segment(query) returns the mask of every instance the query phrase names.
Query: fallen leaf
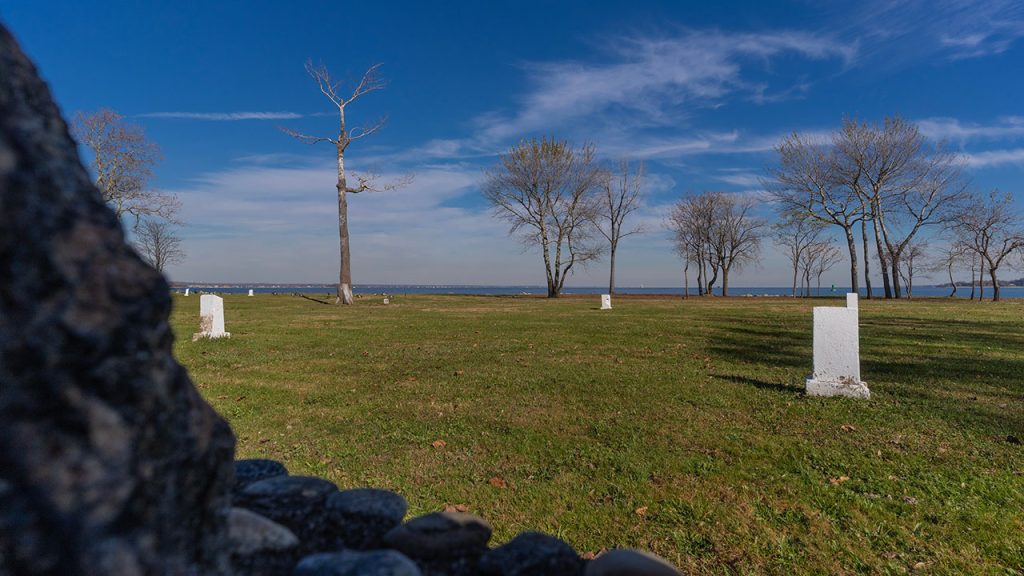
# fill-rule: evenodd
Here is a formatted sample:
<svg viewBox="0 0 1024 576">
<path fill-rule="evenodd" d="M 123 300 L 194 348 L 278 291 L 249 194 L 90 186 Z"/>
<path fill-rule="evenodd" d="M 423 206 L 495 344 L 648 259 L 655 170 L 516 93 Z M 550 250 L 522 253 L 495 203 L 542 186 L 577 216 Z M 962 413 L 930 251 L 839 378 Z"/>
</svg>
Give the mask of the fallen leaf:
<svg viewBox="0 0 1024 576">
<path fill-rule="evenodd" d="M 442 448 L 446 446 L 448 444 L 443 440 L 439 439 L 432 442 L 432 446 L 435 448 Z"/>
<path fill-rule="evenodd" d="M 913 497 L 909 496 L 904 496 L 903 498 L 904 502 L 905 502 L 911 505 L 916 505 L 917 503 L 917 499 Z"/>
<path fill-rule="evenodd" d="M 363 357 L 367 357 L 369 356 L 369 352 L 367 351 L 363 351 L 362 354 Z"/>
<path fill-rule="evenodd" d="M 460 376 L 464 374 L 464 370 L 456 370 L 454 373 L 455 376 Z"/>
<path fill-rule="evenodd" d="M 642 506 L 637 508 L 633 511 L 638 515 L 642 517 L 646 515 L 648 508 L 647 506 Z"/>
<path fill-rule="evenodd" d="M 507 482 L 501 477 L 496 476 L 489 479 L 489 483 L 493 486 L 497 488 L 507 488 Z"/>
<path fill-rule="evenodd" d="M 856 427 L 852 425 L 848 424 L 844 424 L 839 428 L 844 432 L 851 432 L 856 431 Z"/>
<path fill-rule="evenodd" d="M 217 396 L 218 401 L 219 400 L 223 400 L 228 398 L 228 396 L 226 395 L 221 395 Z"/>
<path fill-rule="evenodd" d="M 246 398 L 246 396 L 242 395 L 235 398 L 235 401 L 240 401 Z"/>
<path fill-rule="evenodd" d="M 830 479 L 830 483 L 833 485 L 839 485 L 849 480 L 850 480 L 850 478 L 846 476 L 841 476 L 839 477 Z"/>
<path fill-rule="evenodd" d="M 457 512 L 464 513 L 468 511 L 469 507 L 464 504 L 449 504 L 451 503 L 445 505 L 444 512 Z"/>
</svg>

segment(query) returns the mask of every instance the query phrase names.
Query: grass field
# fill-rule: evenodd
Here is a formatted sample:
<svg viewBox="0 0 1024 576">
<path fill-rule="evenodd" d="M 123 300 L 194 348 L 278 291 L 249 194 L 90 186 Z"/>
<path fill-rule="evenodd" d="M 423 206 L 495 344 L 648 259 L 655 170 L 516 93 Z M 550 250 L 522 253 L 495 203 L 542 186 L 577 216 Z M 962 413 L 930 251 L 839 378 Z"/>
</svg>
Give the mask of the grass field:
<svg viewBox="0 0 1024 576">
<path fill-rule="evenodd" d="M 1024 302 L 982 303 L 941 301 L 861 302 L 862 373 L 873 393 L 870 401 L 802 397 L 803 380 L 811 369 L 811 307 L 842 301 L 771 299 L 616 299 L 614 311 L 598 311 L 599 300 L 444 296 L 397 297 L 386 307 L 375 297 L 343 309 L 289 296 L 225 297 L 228 340 L 189 342 L 198 325 L 198 298 L 177 296 L 172 320 L 178 337 L 174 350 L 208 400 L 229 419 L 238 437 L 238 456 L 282 459 L 293 473 L 323 476 L 344 487 L 369 485 L 391 488 L 407 496 L 411 516 L 460 504 L 493 523 L 497 544 L 528 528 L 559 535 L 582 552 L 625 546 L 652 550 L 693 573 L 1021 573 L 1024 569 L 1024 414 Z"/>
</svg>

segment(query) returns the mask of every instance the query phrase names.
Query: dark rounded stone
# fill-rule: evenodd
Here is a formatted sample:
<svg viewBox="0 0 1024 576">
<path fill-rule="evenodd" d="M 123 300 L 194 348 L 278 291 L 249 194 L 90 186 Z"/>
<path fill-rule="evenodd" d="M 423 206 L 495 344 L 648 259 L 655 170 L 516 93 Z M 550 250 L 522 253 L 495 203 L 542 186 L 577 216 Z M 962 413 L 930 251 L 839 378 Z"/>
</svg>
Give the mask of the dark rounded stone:
<svg viewBox="0 0 1024 576">
<path fill-rule="evenodd" d="M 234 461 L 235 479 L 233 491 L 236 495 L 248 485 L 258 481 L 279 476 L 287 476 L 288 472 L 285 466 L 281 463 L 275 460 L 269 459 L 244 459 Z"/>
<path fill-rule="evenodd" d="M 338 490 L 333 483 L 319 478 L 298 476 L 277 476 L 250 484 L 241 491 L 237 505 L 247 508 L 285 526 L 294 532 L 300 541 L 300 553 L 307 553 L 330 550 L 336 547 L 336 538 L 324 512 L 324 505 L 328 497 Z"/>
<path fill-rule="evenodd" d="M 479 570 L 483 576 L 575 576 L 582 572 L 584 565 L 583 561 L 570 545 L 559 539 L 538 532 L 526 532 L 517 536 L 506 544 L 488 552 L 480 559 Z"/>
<path fill-rule="evenodd" d="M 326 511 L 342 544 L 347 548 L 368 549 L 380 547 L 384 535 L 390 530 L 401 523 L 407 509 L 407 503 L 401 495 L 385 490 L 368 488 L 340 491 L 329 496 L 326 503 Z"/>
<path fill-rule="evenodd" d="M 602 554 L 588 564 L 584 572 L 585 576 L 682 576 L 680 572 L 673 566 L 659 557 L 649 553 L 626 549 L 619 549 Z"/>
<path fill-rule="evenodd" d="M 231 549 L 231 563 L 236 573 L 251 576 L 287 576 L 291 571 L 298 557 L 299 540 L 289 529 L 249 510 L 238 508 L 231 508 L 228 515 L 229 542 Z"/>
<path fill-rule="evenodd" d="M 315 554 L 303 558 L 294 569 L 291 576 L 421 576 L 420 570 L 410 559 L 398 552 L 391 550 L 379 550 L 362 552 L 350 550 L 345 550 L 340 552 Z"/>
<path fill-rule="evenodd" d="M 483 520 L 475 516 L 457 512 L 433 512 L 413 519 L 390 530 L 384 537 L 385 544 L 414 558 L 456 558 L 462 556 L 478 556 L 484 552 L 492 531 L 490 526 Z"/>
</svg>

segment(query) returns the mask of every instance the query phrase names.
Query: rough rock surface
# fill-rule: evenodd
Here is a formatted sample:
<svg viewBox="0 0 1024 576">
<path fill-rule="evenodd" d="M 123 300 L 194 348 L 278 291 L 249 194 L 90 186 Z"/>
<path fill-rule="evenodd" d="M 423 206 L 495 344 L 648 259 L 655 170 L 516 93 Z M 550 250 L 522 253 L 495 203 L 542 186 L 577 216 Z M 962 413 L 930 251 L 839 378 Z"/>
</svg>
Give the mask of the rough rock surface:
<svg viewBox="0 0 1024 576">
<path fill-rule="evenodd" d="M 231 563 L 237 575 L 254 576 L 275 576 L 279 574 L 288 574 L 298 558 L 299 540 L 290 530 L 256 513 L 240 508 L 232 508 L 228 514 L 229 539 L 231 550 Z"/>
<path fill-rule="evenodd" d="M 487 576 L 573 576 L 583 573 L 584 562 L 571 546 L 559 539 L 537 532 L 526 532 L 517 536 L 506 544 L 488 552 L 481 559 L 479 565 L 480 574 Z"/>
<path fill-rule="evenodd" d="M 486 550 L 492 531 L 491 527 L 482 519 L 472 515 L 458 512 L 434 512 L 413 519 L 392 529 L 384 537 L 384 544 L 407 555 L 415 561 L 425 575 L 451 575 L 456 576 L 476 574 L 479 558 Z"/>
<path fill-rule="evenodd" d="M 421 576 L 421 572 L 410 559 L 398 552 L 390 550 L 358 551 L 345 550 L 340 552 L 315 554 L 304 558 L 296 567 L 291 576 Z"/>
<path fill-rule="evenodd" d="M 325 513 L 325 503 L 329 495 L 337 492 L 337 487 L 329 481 L 314 477 L 294 476 L 277 476 L 250 484 L 242 490 L 236 501 L 236 505 L 249 509 L 289 528 L 300 540 L 299 550 L 303 553 L 320 552 L 336 548 L 337 539 Z"/>
<path fill-rule="evenodd" d="M 347 548 L 366 550 L 381 547 L 384 535 L 393 528 L 400 524 L 407 510 L 407 503 L 402 496 L 391 491 L 371 488 L 361 488 L 341 491 L 331 495 L 326 502 L 327 513 L 342 544 Z"/>
<path fill-rule="evenodd" d="M 275 460 L 267 459 L 244 459 L 235 461 L 234 468 L 234 485 L 232 491 L 235 498 L 247 486 L 258 481 L 279 476 L 288 476 L 288 469 L 281 463 Z"/>
<path fill-rule="evenodd" d="M 645 552 L 626 549 L 619 549 L 610 551 L 599 556 L 587 565 L 584 576 L 680 576 L 680 572 L 669 563 L 657 556 Z"/>
<path fill-rule="evenodd" d="M 164 277 L 143 262 L 127 244 L 120 225 L 90 180 L 49 90 L 6 29 L 0 26 L 0 574 L 215 574 L 229 571 L 226 520 L 235 440 L 227 424 L 204 402 L 171 352 L 173 335 L 167 320 L 172 301 Z"/>
</svg>

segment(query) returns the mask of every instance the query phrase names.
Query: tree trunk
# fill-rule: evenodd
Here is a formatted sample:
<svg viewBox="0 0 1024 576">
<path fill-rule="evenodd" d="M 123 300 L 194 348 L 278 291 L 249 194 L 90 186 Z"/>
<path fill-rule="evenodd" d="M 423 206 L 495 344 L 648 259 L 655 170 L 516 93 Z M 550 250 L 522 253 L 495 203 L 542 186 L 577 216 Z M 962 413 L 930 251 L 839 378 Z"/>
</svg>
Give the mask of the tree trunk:
<svg viewBox="0 0 1024 576">
<path fill-rule="evenodd" d="M 616 248 L 613 242 L 610 251 L 610 265 L 609 288 L 609 295 L 614 295 L 615 277 L 615 262 Z"/>
<path fill-rule="evenodd" d="M 957 293 L 957 286 L 952 273 L 952 263 L 947 268 L 952 288 L 952 291 L 949 297 L 955 297 Z"/>
<path fill-rule="evenodd" d="M 972 261 L 971 270 L 971 287 L 970 300 L 974 301 L 975 294 L 976 278 L 975 273 L 976 275 L 976 268 L 974 263 Z"/>
<path fill-rule="evenodd" d="M 899 266 L 900 254 L 890 252 L 890 259 L 891 271 L 893 279 L 893 287 L 894 297 L 898 299 L 901 298 L 901 289 L 899 271 Z"/>
<path fill-rule="evenodd" d="M 722 273 L 722 297 L 728 297 L 728 290 L 729 286 L 728 281 L 728 275 L 729 271 L 728 268 L 723 266 Z"/>
<path fill-rule="evenodd" d="M 892 292 L 889 272 L 885 263 L 887 259 L 885 256 L 886 253 L 882 241 L 877 220 L 873 220 L 873 227 L 878 258 L 879 258 L 880 270 L 882 276 L 884 293 L 885 299 L 892 299 Z M 869 258 L 865 252 L 865 259 Z"/>
<path fill-rule="evenodd" d="M 688 276 L 689 260 L 687 259 L 684 265 L 684 293 L 683 298 L 688 300 Z"/>
<path fill-rule="evenodd" d="M 338 214 L 340 254 L 339 281 L 336 304 L 350 305 L 354 303 L 352 288 L 350 261 L 350 248 L 347 212 L 347 186 L 344 171 L 343 149 L 339 145 L 337 158 L 338 166 L 338 180 L 337 184 L 338 198 Z"/>
<path fill-rule="evenodd" d="M 979 290 L 979 294 L 978 298 L 979 302 L 983 300 L 984 296 L 984 281 L 985 265 L 984 260 L 980 260 L 980 266 L 978 280 Z"/>
<path fill-rule="evenodd" d="M 866 299 L 872 299 L 872 286 L 870 276 L 870 261 L 868 247 L 868 241 L 866 225 L 866 220 L 862 219 L 861 222 L 861 227 L 864 258 L 864 273 L 866 292 Z"/>
<path fill-rule="evenodd" d="M 997 269 L 990 265 L 989 270 L 990 275 L 993 288 L 993 301 L 1000 301 L 1000 289 L 997 278 Z"/>
<path fill-rule="evenodd" d="M 857 275 L 858 271 L 855 239 L 852 230 L 851 226 L 844 227 L 847 240 L 850 258 L 851 272 L 851 291 L 855 293 L 859 292 Z"/>
<path fill-rule="evenodd" d="M 792 292 L 792 296 L 795 298 L 797 295 L 797 283 L 798 269 L 798 265 L 794 265 L 793 273 Z"/>
</svg>

